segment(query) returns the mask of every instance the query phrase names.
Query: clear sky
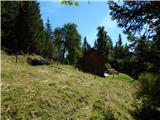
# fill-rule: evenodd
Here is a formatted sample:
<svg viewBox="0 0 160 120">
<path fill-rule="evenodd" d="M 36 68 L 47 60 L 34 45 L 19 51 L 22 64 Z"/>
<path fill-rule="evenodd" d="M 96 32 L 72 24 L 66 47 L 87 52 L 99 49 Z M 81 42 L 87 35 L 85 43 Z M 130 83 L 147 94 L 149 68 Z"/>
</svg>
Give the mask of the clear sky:
<svg viewBox="0 0 160 120">
<path fill-rule="evenodd" d="M 122 38 L 124 45 L 127 41 L 126 37 L 122 32 L 122 28 L 119 28 L 117 25 L 116 21 L 112 21 L 111 18 L 110 14 L 109 16 L 110 11 L 106 1 L 90 1 L 90 5 L 88 2 L 89 1 L 80 1 L 78 7 L 76 6 L 61 5 L 59 1 L 39 1 L 40 5 L 41 15 L 44 22 L 45 23 L 48 17 L 50 19 L 53 30 L 54 28 L 63 26 L 65 23 L 69 23 L 69 22 L 77 24 L 78 27 L 77 28 L 82 37 L 82 41 L 85 36 L 87 37 L 87 41 L 93 46 L 94 42 L 95 41 L 97 37 L 96 38 L 97 31 L 97 27 L 101 25 L 105 26 L 105 30 L 109 33 L 108 34 L 111 38 L 114 44 L 117 40 L 119 32 L 122 36 Z"/>
</svg>

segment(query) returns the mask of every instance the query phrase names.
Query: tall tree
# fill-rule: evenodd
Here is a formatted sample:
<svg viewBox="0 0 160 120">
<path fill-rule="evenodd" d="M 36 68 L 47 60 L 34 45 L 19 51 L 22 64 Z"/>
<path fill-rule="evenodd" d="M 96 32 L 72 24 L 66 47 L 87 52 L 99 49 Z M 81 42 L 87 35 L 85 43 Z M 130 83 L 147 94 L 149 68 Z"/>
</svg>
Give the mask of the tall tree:
<svg viewBox="0 0 160 120">
<path fill-rule="evenodd" d="M 159 104 L 160 102 L 156 100 L 159 99 L 160 94 L 159 96 L 160 91 L 159 86 L 158 88 L 160 81 L 159 76 L 160 75 L 155 75 L 160 72 L 160 61 L 159 63 L 160 55 L 160 10 L 160 6 L 159 2 L 151 1 L 126 1 L 121 4 L 120 4 L 113 2 L 109 2 L 109 4 L 111 11 L 110 15 L 111 14 L 113 19 L 117 20 L 119 26 L 124 28 L 126 34 L 127 32 L 128 36 L 132 42 L 132 44 L 131 44 L 134 49 L 134 53 L 133 57 L 135 57 L 134 61 L 134 65 L 136 66 L 133 70 L 138 73 L 135 74 L 137 77 L 141 72 L 148 71 L 147 69 L 151 70 L 150 73 L 154 73 L 154 75 L 150 74 L 143 74 L 139 77 L 140 85 L 140 96 L 137 97 L 143 101 L 142 106 L 139 111 L 138 115 L 136 119 L 142 120 L 145 119 L 152 120 L 152 119 L 156 120 L 160 120 Z M 135 35 L 139 37 L 135 37 L 135 36 Z"/>
<path fill-rule="evenodd" d="M 113 57 L 111 61 L 110 61 L 112 65 L 112 67 L 116 69 L 121 72 L 129 74 L 130 72 L 131 66 L 132 68 L 130 61 L 131 56 L 131 52 L 129 50 L 129 46 L 127 44 L 123 45 L 122 44 L 122 39 L 120 34 L 118 35 L 118 39 L 116 43 L 116 44 L 113 49 Z"/>
<path fill-rule="evenodd" d="M 134 65 L 132 69 L 133 69 L 134 73 L 133 71 L 133 74 L 137 79 L 138 77 L 141 73 L 146 71 L 154 73 L 152 72 L 156 73 L 153 71 L 157 71 L 156 66 L 154 66 L 154 64 L 152 60 L 156 59 L 151 57 L 153 56 L 152 44 L 152 41 L 141 38 L 135 37 L 133 36 L 128 38 L 133 40 L 131 40 L 132 42 L 133 43 L 129 45 L 134 49 L 132 57 L 133 64 L 132 62 L 133 66 Z"/>
<path fill-rule="evenodd" d="M 82 43 L 83 54 L 85 54 L 91 47 L 89 43 L 88 44 L 87 39 L 88 38 L 84 37 L 83 44 Z"/>
<path fill-rule="evenodd" d="M 77 25 L 73 23 L 67 23 L 69 24 L 65 24 L 64 27 L 63 31 L 64 33 L 64 43 L 66 50 L 67 54 L 68 52 L 67 59 L 69 64 L 75 65 L 77 63 L 78 59 L 81 55 L 80 45 L 81 43 L 81 37 L 79 33 L 78 32 L 77 27 L 76 29 Z"/>
<path fill-rule="evenodd" d="M 96 29 L 98 30 L 97 37 L 98 37 L 96 41 L 96 46 L 95 47 L 99 53 L 100 52 L 105 58 L 105 59 L 109 59 L 108 58 L 109 53 L 112 48 L 112 43 L 111 39 L 107 34 L 107 33 L 104 28 L 104 26 L 100 26 Z"/>
<path fill-rule="evenodd" d="M 45 34 L 43 24 L 40 13 L 39 4 L 37 2 L 33 1 L 28 2 L 26 1 L 22 1 L 19 8 L 19 13 L 16 19 L 16 36 L 18 40 L 18 47 L 19 51 L 23 51 L 25 53 L 33 53 L 42 54 L 45 46 Z"/>
<path fill-rule="evenodd" d="M 117 59 L 115 58 L 120 59 L 124 57 L 126 57 L 122 55 L 123 53 L 123 49 L 124 45 L 123 47 L 122 42 L 121 34 L 119 34 L 118 39 L 114 48 L 114 58 Z"/>
<path fill-rule="evenodd" d="M 55 51 L 56 53 L 56 48 L 54 47 L 57 47 L 53 44 L 55 44 L 53 41 L 54 37 L 53 39 L 53 33 L 51 24 L 49 19 L 48 17 L 45 27 L 46 38 L 45 47 L 45 51 L 44 49 L 45 56 L 50 57 L 48 58 L 52 58 L 56 56 L 55 53 L 56 55 Z"/>
<path fill-rule="evenodd" d="M 125 28 L 125 32 L 127 32 L 136 33 L 141 32 L 141 35 L 143 31 L 143 35 L 144 35 L 149 38 L 153 38 L 155 40 L 159 40 L 160 36 L 158 33 L 160 32 L 160 25 L 159 27 L 160 21 L 160 6 L 159 2 L 153 1 L 126 1 L 121 4 L 119 4 L 115 2 L 109 2 L 109 6 L 111 10 L 112 19 L 117 20 L 119 26 Z"/>
<path fill-rule="evenodd" d="M 119 4 L 115 2 L 109 2 L 109 6 L 111 10 L 112 19 L 117 20 L 117 22 L 119 26 L 124 28 L 125 33 L 127 33 L 129 38 L 132 43 L 132 45 L 131 43 L 132 48 L 137 49 L 137 45 L 139 46 L 144 43 L 143 40 L 148 40 L 152 42 L 149 42 L 150 46 L 148 46 L 145 50 L 150 51 L 150 54 L 146 56 L 145 57 L 146 58 L 151 58 L 147 60 L 150 61 L 154 69 L 152 72 L 157 73 L 159 70 L 160 72 L 160 62 L 157 62 L 158 59 L 160 59 L 160 55 L 159 57 L 160 51 L 160 28 L 159 23 L 160 25 L 160 8 L 159 10 L 160 5 L 159 2 L 151 1 L 126 1 L 121 4 Z M 140 54 L 137 54 L 136 50 L 135 49 L 135 54 L 139 55 L 142 55 L 143 57 L 144 58 L 144 55 Z M 142 50 L 143 49 L 138 49 L 138 51 Z M 141 56 L 137 56 L 140 58 L 141 58 Z M 134 36 L 136 35 L 137 37 Z"/>
<path fill-rule="evenodd" d="M 58 27 L 56 28 L 55 29 L 53 33 L 54 37 L 54 42 L 57 48 L 57 65 L 61 60 L 62 62 L 62 53 L 61 55 L 62 51 L 63 45 L 62 47 L 63 43 L 62 38 L 62 31 L 63 33 L 62 28 Z"/>
<path fill-rule="evenodd" d="M 1 41 L 2 49 L 6 50 L 6 52 L 12 53 L 16 53 L 17 44 L 16 31 L 16 18 L 19 13 L 19 6 L 20 2 L 16 1 L 18 2 L 12 1 L 2 1 L 1 4 Z"/>
<path fill-rule="evenodd" d="M 122 39 L 121 34 L 119 34 L 118 39 L 116 43 L 116 46 L 121 46 L 122 44 Z"/>
<path fill-rule="evenodd" d="M 51 24 L 49 18 L 48 18 L 45 26 L 46 38 L 47 43 L 54 41 L 53 40 L 53 33 Z M 46 47 L 47 47 L 47 46 L 46 45 Z"/>
</svg>

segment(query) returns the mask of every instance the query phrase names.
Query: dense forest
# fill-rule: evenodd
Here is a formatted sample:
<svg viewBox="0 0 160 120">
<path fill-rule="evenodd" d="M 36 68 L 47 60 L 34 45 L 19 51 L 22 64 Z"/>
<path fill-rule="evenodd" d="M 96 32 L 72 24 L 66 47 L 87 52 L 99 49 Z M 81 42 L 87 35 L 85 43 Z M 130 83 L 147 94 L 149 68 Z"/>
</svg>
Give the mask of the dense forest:
<svg viewBox="0 0 160 120">
<path fill-rule="evenodd" d="M 120 72 L 125 73 L 131 76 L 136 80 L 139 80 L 141 83 L 141 88 L 138 93 L 137 97 L 143 101 L 143 105 L 134 114 L 137 119 L 149 119 L 154 118 L 154 120 L 159 119 L 159 114 L 158 110 L 160 106 L 160 38 L 160 6 L 159 2 L 149 1 L 126 1 L 122 3 L 116 2 L 109 2 L 105 5 L 109 5 L 110 10 L 110 14 L 113 20 L 116 20 L 119 27 L 123 28 L 129 42 L 129 44 L 122 43 L 122 38 L 120 33 L 117 37 L 116 43 L 117 44 L 113 45 L 111 37 L 107 33 L 104 26 L 97 26 L 97 37 L 93 47 L 100 53 L 104 56 L 104 58 L 108 61 L 105 66 L 107 68 L 114 68 Z M 49 18 L 44 25 L 41 17 L 39 3 L 35 1 L 30 2 L 22 1 L 13 1 L 9 2 L 3 1 L 1 4 L 1 45 L 2 50 L 9 54 L 13 55 L 32 54 L 36 54 L 42 56 L 47 59 L 56 61 L 57 63 L 75 65 L 73 66 L 78 66 L 79 60 L 91 47 L 87 40 L 87 36 L 83 39 L 77 29 L 77 25 L 74 23 L 67 23 L 62 26 L 55 28 L 53 31 Z"/>
<path fill-rule="evenodd" d="M 160 118 L 159 114 L 157 111 L 160 105 L 160 100 L 159 102 L 160 96 L 160 60 L 159 62 L 160 56 L 160 10 L 160 6 L 159 2 L 151 1 L 131 1 L 133 2 L 126 1 L 121 5 L 117 3 L 113 2 L 109 2 L 109 6 L 111 11 L 110 15 L 111 15 L 113 20 L 116 20 L 119 26 L 120 27 L 124 28 L 124 33 L 128 34 L 128 39 L 130 42 L 129 48 L 133 51 L 132 52 L 128 58 L 128 60 L 126 59 L 128 63 L 124 66 L 129 73 L 130 74 L 136 78 L 139 78 L 141 85 L 139 92 L 138 98 L 140 98 L 144 101 L 141 108 L 136 114 L 137 119 L 155 119 L 155 120 Z"/>
<path fill-rule="evenodd" d="M 49 19 L 47 21 L 44 26 L 40 13 L 39 3 L 35 2 L 20 2 L 2 2 L 2 49 L 11 54 L 32 54 L 34 53 L 52 59 L 56 60 L 62 63 L 76 65 L 80 57 L 82 57 L 85 52 L 91 48 L 85 36 L 83 42 L 80 34 L 77 29 L 77 25 L 74 23 L 67 23 L 61 27 L 56 28 L 52 31 L 52 26 Z M 151 73 L 158 73 L 160 67 L 160 63 L 158 62 L 160 50 L 159 41 L 160 36 L 159 35 L 159 6 L 154 2 L 125 2 L 123 6 L 119 6 L 115 3 L 109 2 L 109 4 L 111 11 L 111 15 L 113 19 L 117 20 L 119 26 L 125 28 L 124 32 L 128 35 L 129 44 L 123 45 L 121 35 L 117 36 L 117 41 L 114 47 L 110 37 L 105 30 L 104 26 L 97 26 L 97 38 L 93 47 L 105 57 L 110 65 L 105 65 L 111 67 L 111 66 L 121 72 L 126 73 L 137 79 L 140 74 L 147 71 Z M 147 6 L 145 7 L 142 9 L 143 6 Z M 153 6 L 151 8 L 148 6 Z M 129 14 L 132 12 L 133 14 Z M 153 8 L 153 10 L 150 9 Z"/>
</svg>

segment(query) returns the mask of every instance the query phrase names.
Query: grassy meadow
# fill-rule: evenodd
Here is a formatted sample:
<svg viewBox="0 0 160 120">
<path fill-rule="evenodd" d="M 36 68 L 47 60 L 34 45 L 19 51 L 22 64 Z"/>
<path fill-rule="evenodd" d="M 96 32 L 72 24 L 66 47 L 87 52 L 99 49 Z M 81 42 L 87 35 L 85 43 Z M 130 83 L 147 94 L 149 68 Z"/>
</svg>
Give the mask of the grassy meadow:
<svg viewBox="0 0 160 120">
<path fill-rule="evenodd" d="M 18 56 L 18 63 L 15 62 L 15 56 L 10 56 L 2 53 L 1 58 L 1 116 L 1 120 L 101 120 L 106 119 L 108 114 L 112 115 L 119 120 L 134 120 L 130 113 L 134 108 L 133 104 L 135 88 L 131 77 L 121 73 L 113 78 L 112 76 L 107 78 L 98 77 L 88 73 L 84 73 L 73 66 L 59 64 L 57 67 L 56 63 L 46 66 L 31 66 L 26 63 L 26 57 L 22 56 Z"/>
</svg>

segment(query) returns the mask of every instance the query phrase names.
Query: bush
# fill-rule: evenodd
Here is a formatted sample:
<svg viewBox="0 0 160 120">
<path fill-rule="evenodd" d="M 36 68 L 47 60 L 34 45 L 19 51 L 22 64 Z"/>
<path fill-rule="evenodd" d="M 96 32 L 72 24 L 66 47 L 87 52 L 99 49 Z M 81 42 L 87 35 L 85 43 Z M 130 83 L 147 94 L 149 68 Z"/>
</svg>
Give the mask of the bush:
<svg viewBox="0 0 160 120">
<path fill-rule="evenodd" d="M 137 95 L 138 97 L 143 99 L 151 104 L 156 107 L 156 106 L 160 106 L 160 100 L 159 102 L 160 98 L 160 75 L 155 75 L 148 73 L 144 73 L 140 75 L 139 80 L 140 84 L 139 85 L 139 92 L 136 93 L 138 93 Z"/>
<path fill-rule="evenodd" d="M 105 106 L 105 102 L 101 100 L 99 100 L 95 102 L 93 106 L 92 113 L 89 120 L 117 120 L 114 116 L 114 114 L 112 110 L 111 110 L 109 106 L 107 106 L 109 107 Z"/>
<path fill-rule="evenodd" d="M 144 73 L 139 76 L 139 89 L 137 93 L 137 96 L 138 100 L 142 102 L 139 108 L 137 107 L 135 114 L 136 119 L 141 120 L 147 119 L 148 120 L 159 120 L 160 118 L 160 109 L 159 111 L 160 107 L 160 75 L 155 75 L 148 73 Z"/>
</svg>

